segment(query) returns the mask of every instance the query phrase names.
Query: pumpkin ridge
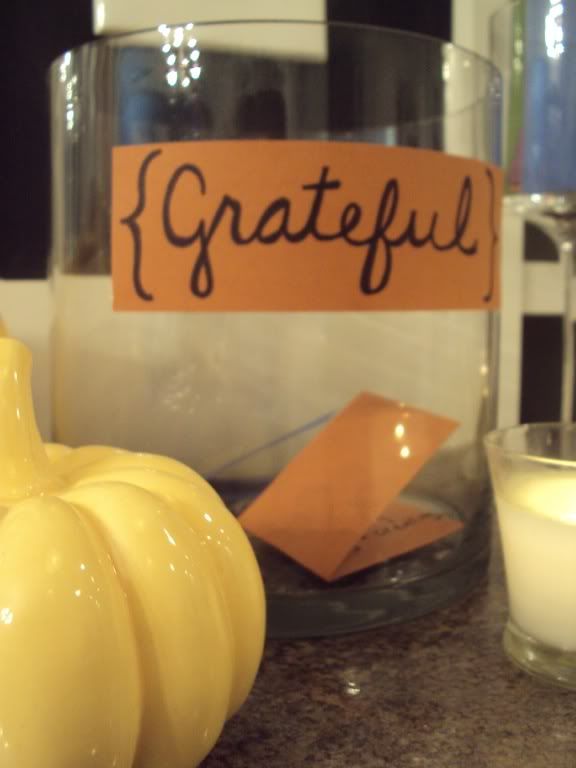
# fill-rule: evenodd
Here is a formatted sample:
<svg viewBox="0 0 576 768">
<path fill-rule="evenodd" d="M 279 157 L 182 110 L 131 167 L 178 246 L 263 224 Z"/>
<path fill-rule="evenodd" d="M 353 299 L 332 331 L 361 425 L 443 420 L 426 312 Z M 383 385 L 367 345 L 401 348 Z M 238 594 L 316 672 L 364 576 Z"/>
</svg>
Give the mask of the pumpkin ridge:
<svg viewBox="0 0 576 768">
<path fill-rule="evenodd" d="M 117 759 L 123 768 L 131 764 L 136 745 L 140 715 L 140 679 L 138 675 L 136 648 L 129 621 L 127 601 L 119 588 L 106 547 L 85 523 L 81 515 L 73 505 L 56 496 L 24 500 L 13 506 L 0 527 L 0 536 L 4 549 L 0 564 L 0 603 L 3 607 L 4 622 L 0 622 L 0 658 L 2 669 L 2 696 L 0 700 L 0 724 L 15 753 L 4 755 L 9 765 L 30 768 L 74 768 L 89 762 L 97 768 L 104 768 Z M 107 633 L 100 637 L 101 622 L 105 616 Z"/>
<path fill-rule="evenodd" d="M 164 499 L 172 506 L 177 504 L 190 525 L 200 536 L 215 561 L 232 624 L 235 648 L 235 679 L 229 713 L 234 714 L 245 700 L 254 682 L 263 652 L 265 628 L 264 595 L 263 586 L 253 550 L 241 526 L 208 483 L 196 484 L 187 478 L 167 474 L 149 467 L 131 469 L 118 469 L 78 480 L 74 487 L 87 487 L 96 480 L 101 481 L 122 478 L 132 484 L 150 490 Z M 252 618 L 252 623 L 246 621 L 248 617 Z"/>
<path fill-rule="evenodd" d="M 129 482 L 88 482 L 65 491 L 63 498 L 77 506 L 100 529 L 126 589 L 142 665 L 144 706 L 140 747 L 135 765 L 139 768 L 154 768 L 158 765 L 187 768 L 203 759 L 218 738 L 227 716 L 233 675 L 233 649 L 225 603 L 215 575 L 211 579 L 212 566 L 198 536 L 174 509 L 155 493 Z"/>
</svg>

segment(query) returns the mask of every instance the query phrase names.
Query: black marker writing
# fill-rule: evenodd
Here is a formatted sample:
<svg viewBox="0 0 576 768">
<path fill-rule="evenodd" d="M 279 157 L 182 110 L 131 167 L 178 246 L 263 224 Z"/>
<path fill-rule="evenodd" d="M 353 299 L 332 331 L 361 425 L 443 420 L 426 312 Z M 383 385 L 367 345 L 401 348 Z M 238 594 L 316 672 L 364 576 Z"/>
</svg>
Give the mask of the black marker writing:
<svg viewBox="0 0 576 768">
<path fill-rule="evenodd" d="M 371 219 L 365 208 L 355 201 L 347 202 L 340 213 L 338 226 L 332 230 L 323 223 L 323 213 L 330 193 L 343 188 L 343 181 L 331 177 L 329 165 L 322 167 L 318 179 L 301 185 L 295 195 L 306 195 L 307 214 L 303 224 L 298 227 L 293 216 L 294 199 L 284 196 L 274 199 L 259 212 L 245 211 L 241 200 L 226 193 L 222 195 L 211 216 L 204 218 L 195 216 L 196 202 L 209 194 L 209 184 L 199 164 L 185 163 L 177 167 L 170 176 L 163 198 L 162 211 L 162 225 L 165 238 L 174 247 L 190 250 L 193 259 L 189 286 L 192 294 L 199 299 L 209 297 L 215 289 L 216 282 L 210 249 L 217 233 L 225 229 L 230 240 L 240 248 L 253 244 L 270 245 L 280 242 L 295 244 L 308 240 L 319 242 L 345 242 L 353 249 L 363 253 L 363 262 L 359 273 L 358 288 L 365 295 L 379 294 L 388 286 L 393 274 L 395 253 L 401 246 L 408 245 L 416 250 L 428 247 L 437 252 L 455 251 L 467 257 L 476 255 L 479 241 L 469 233 L 474 193 L 472 178 L 468 175 L 463 178 L 455 203 L 455 214 L 452 222 L 441 222 L 440 212 L 434 211 L 426 216 L 415 209 L 404 210 L 401 183 L 395 178 L 385 180 L 375 213 Z M 149 297 L 142 287 L 140 234 L 137 221 L 145 206 L 145 183 L 148 167 L 156 153 L 145 156 L 139 175 L 139 204 L 129 217 L 122 220 L 131 230 L 134 242 L 134 259 L 133 280 L 136 293 L 145 299 Z M 182 206 L 182 194 L 189 209 L 187 230 L 177 229 L 174 220 L 174 199 L 177 194 Z M 449 236 L 439 237 L 440 225 Z"/>
</svg>

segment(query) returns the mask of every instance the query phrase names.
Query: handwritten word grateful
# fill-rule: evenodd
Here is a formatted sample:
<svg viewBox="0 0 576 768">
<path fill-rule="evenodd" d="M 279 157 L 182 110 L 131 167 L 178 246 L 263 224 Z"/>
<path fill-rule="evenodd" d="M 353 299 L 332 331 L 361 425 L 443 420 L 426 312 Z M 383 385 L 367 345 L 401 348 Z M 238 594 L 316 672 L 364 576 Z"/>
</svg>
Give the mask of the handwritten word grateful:
<svg viewBox="0 0 576 768">
<path fill-rule="evenodd" d="M 469 229 L 474 202 L 474 184 L 470 175 L 463 176 L 450 210 L 422 212 L 407 206 L 401 180 L 395 177 L 383 179 L 380 192 L 370 209 L 353 200 L 345 203 L 339 213 L 337 227 L 322 226 L 323 210 L 335 201 L 329 197 L 337 190 L 345 191 L 345 182 L 334 174 L 329 165 L 322 165 L 316 174 L 294 185 L 291 195 L 276 196 L 260 210 L 248 209 L 240 197 L 218 191 L 212 215 L 204 217 L 197 216 L 197 205 L 215 192 L 210 189 L 210 181 L 200 163 L 180 163 L 170 174 L 162 195 L 161 221 L 163 237 L 172 247 L 189 250 L 191 260 L 189 290 L 196 299 L 205 299 L 217 290 L 217 276 L 214 269 L 213 248 L 217 233 L 223 233 L 238 249 L 255 244 L 270 246 L 278 243 L 297 244 L 307 241 L 323 243 L 340 241 L 363 256 L 358 275 L 357 289 L 366 296 L 382 293 L 393 278 L 396 250 L 406 245 L 416 250 L 426 248 L 439 252 L 454 252 L 471 258 L 478 253 L 478 237 Z M 150 168 L 163 151 L 155 148 L 142 159 L 137 178 L 138 201 L 133 211 L 120 220 L 132 233 L 133 253 L 132 281 L 135 293 L 144 301 L 153 301 L 155 296 L 143 285 L 142 264 L 142 234 L 139 221 L 146 208 Z M 186 218 L 181 215 L 183 199 L 188 212 Z M 175 213 L 175 199 L 179 201 L 178 224 Z M 300 212 L 298 223 L 294 212 L 297 204 Z M 301 212 L 304 201 L 306 213 L 303 219 Z"/>
</svg>

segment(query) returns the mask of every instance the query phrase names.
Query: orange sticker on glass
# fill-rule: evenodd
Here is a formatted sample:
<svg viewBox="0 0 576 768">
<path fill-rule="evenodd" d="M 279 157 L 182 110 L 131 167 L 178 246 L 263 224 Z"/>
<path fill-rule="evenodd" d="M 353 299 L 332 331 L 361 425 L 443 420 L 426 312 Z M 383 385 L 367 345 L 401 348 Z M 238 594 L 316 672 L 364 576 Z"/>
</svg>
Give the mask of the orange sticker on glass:
<svg viewBox="0 0 576 768">
<path fill-rule="evenodd" d="M 278 549 L 323 579 L 333 580 L 381 561 L 420 547 L 459 529 L 460 523 L 437 514 L 433 518 L 429 508 L 401 502 L 399 495 L 458 425 L 455 421 L 369 393 L 361 393 L 333 418 L 289 463 L 263 492 L 240 516 L 240 522 L 246 530 Z"/>
<path fill-rule="evenodd" d="M 171 311 L 247 311 L 493 309 L 499 305 L 499 237 L 502 184 L 501 171 L 492 165 L 429 150 L 389 147 L 364 143 L 260 140 L 186 142 L 115 147 L 113 153 L 111 247 L 115 310 Z"/>
</svg>

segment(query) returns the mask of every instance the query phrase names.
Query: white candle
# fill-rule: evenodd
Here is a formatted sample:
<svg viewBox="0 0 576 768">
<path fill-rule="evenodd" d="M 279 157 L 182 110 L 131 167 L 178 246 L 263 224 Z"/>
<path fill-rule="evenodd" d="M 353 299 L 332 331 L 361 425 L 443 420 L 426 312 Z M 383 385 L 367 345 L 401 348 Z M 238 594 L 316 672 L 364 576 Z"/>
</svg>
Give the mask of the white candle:
<svg viewBox="0 0 576 768">
<path fill-rule="evenodd" d="M 506 481 L 506 488 L 496 497 L 508 586 L 511 617 L 516 626 L 534 638 L 549 646 L 566 651 L 576 651 L 576 472 L 546 469 L 533 475 L 514 475 L 511 482 Z"/>
</svg>

